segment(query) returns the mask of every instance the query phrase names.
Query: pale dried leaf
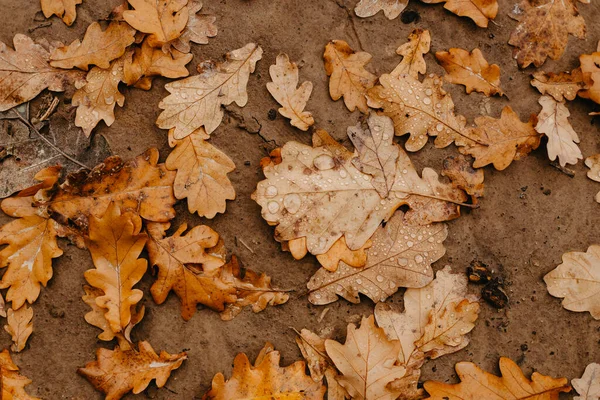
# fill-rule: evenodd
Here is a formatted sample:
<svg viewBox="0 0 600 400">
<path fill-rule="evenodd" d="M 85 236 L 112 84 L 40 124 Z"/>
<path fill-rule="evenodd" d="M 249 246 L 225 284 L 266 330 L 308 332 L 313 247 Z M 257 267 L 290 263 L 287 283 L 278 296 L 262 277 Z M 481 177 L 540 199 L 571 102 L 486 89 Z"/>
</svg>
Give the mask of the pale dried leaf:
<svg viewBox="0 0 600 400">
<path fill-rule="evenodd" d="M 241 107 L 246 105 L 248 98 L 246 88 L 250 73 L 254 72 L 256 64 L 262 57 L 263 49 L 254 43 L 250 43 L 245 46 L 226 54 L 224 63 L 216 63 L 208 61 L 198 65 L 199 75 L 194 76 L 165 85 L 165 87 L 171 94 L 159 103 L 159 108 L 164 110 L 159 116 L 156 123 L 160 128 L 167 129 L 175 128 L 173 135 L 175 139 L 182 139 L 203 126 L 207 134 L 212 133 L 221 122 L 224 114 L 221 106 L 228 105 L 234 102 Z"/>
<path fill-rule="evenodd" d="M 396 77 L 405 74 L 409 75 L 416 79 L 419 79 L 419 74 L 426 74 L 426 63 L 423 56 L 430 51 L 431 39 L 430 33 L 428 30 L 416 29 L 408 36 L 409 41 L 397 48 L 396 53 L 404 58 L 389 75 Z"/>
<path fill-rule="evenodd" d="M 502 96 L 503 92 L 500 86 L 500 67 L 495 64 L 489 65 L 480 50 L 476 48 L 470 53 L 466 50 L 458 48 L 451 48 L 448 52 L 444 51 L 436 52 L 435 56 L 447 73 L 443 78 L 450 83 L 465 85 L 467 94 L 475 91 L 483 93 L 487 96 L 491 96 L 497 94 Z"/>
<path fill-rule="evenodd" d="M 55 15 L 62 19 L 64 23 L 68 26 L 72 25 L 76 18 L 76 5 L 81 4 L 83 0 L 40 0 L 41 8 L 43 13 L 46 18 L 49 18 L 53 15 Z"/>
<path fill-rule="evenodd" d="M 351 112 L 357 108 L 365 114 L 368 110 L 367 102 L 365 98 L 368 89 L 372 88 L 377 80 L 376 76 L 365 69 L 365 65 L 369 63 L 372 57 L 369 53 L 363 52 L 355 52 L 345 41 L 339 40 L 333 40 L 326 45 L 324 55 L 325 69 L 328 76 L 330 76 L 329 85 L 329 92 L 332 99 L 337 101 L 343 96 L 345 105 Z"/>
<path fill-rule="evenodd" d="M 270 66 L 269 70 L 272 81 L 266 85 L 269 92 L 282 107 L 278 110 L 280 114 L 289 119 L 292 125 L 304 131 L 314 124 L 314 120 L 311 113 L 303 110 L 304 109 L 312 91 L 312 82 L 305 81 L 298 88 L 298 68 L 296 64 L 290 61 L 287 54 L 281 54 L 277 56 L 276 64 Z"/>
<path fill-rule="evenodd" d="M 597 182 L 600 182 L 600 154 L 596 154 L 586 158 L 585 161 L 585 165 L 591 170 L 587 172 L 587 177 Z M 596 202 L 600 203 L 600 191 L 595 197 Z"/>
<path fill-rule="evenodd" d="M 571 116 L 564 102 L 558 102 L 549 96 L 542 96 L 539 100 L 542 109 L 538 116 L 538 122 L 535 128 L 538 133 L 546 135 L 548 139 L 547 148 L 549 160 L 554 161 L 558 157 L 559 164 L 564 167 L 567 164 L 576 164 L 578 160 L 583 158 L 581 151 L 576 143 L 580 141 L 577 134 L 573 129 L 567 117 Z"/>
<path fill-rule="evenodd" d="M 32 381 L 19 373 L 19 369 L 12 360 L 8 349 L 4 349 L 0 354 L 0 373 L 2 377 L 1 394 L 2 399 L 13 400 L 40 400 L 39 398 L 30 396 L 26 393 L 24 387 L 32 383 Z"/>
<path fill-rule="evenodd" d="M 91 63 L 102 69 L 109 69 L 111 61 L 120 57 L 124 54 L 127 47 L 134 42 L 134 38 L 135 30 L 125 23 L 117 22 L 112 22 L 104 32 L 99 23 L 94 21 L 87 29 L 83 41 L 77 39 L 69 45 L 55 49 L 52 53 L 50 59 L 50 66 L 65 69 L 71 69 L 75 67 L 87 71 Z"/>
<path fill-rule="evenodd" d="M 340 262 L 342 262 L 350 266 L 359 268 L 365 266 L 367 259 L 367 249 L 372 246 L 372 242 L 369 240 L 360 248 L 356 250 L 350 250 L 346 243 L 345 237 L 340 237 L 326 253 L 315 256 L 323 268 L 334 273 L 336 271 Z M 306 248 L 305 242 L 303 246 L 305 250 Z M 296 258 L 294 252 L 291 253 Z"/>
<path fill-rule="evenodd" d="M 590 363 L 586 368 L 582 377 L 578 379 L 574 379 L 570 382 L 575 390 L 580 396 L 574 396 L 573 400 L 600 400 L 600 364 L 594 363 Z"/>
<path fill-rule="evenodd" d="M 397 211 L 385 226 L 378 229 L 372 237 L 373 246 L 367 250 L 367 264 L 362 268 L 351 267 L 341 261 L 336 272 L 330 272 L 324 269 L 317 271 L 307 285 L 309 292 L 309 302 L 320 305 L 331 303 L 341 297 L 353 303 L 360 302 L 359 293 L 366 295 L 375 302 L 382 302 L 397 291 L 399 287 L 423 287 L 433 280 L 431 265 L 446 253 L 443 244 L 448 232 L 445 224 L 413 225 L 406 222 L 402 212 Z"/>
<path fill-rule="evenodd" d="M 123 12 L 123 17 L 128 24 L 139 31 L 149 34 L 148 38 L 149 44 L 153 47 L 160 47 L 181 36 L 188 22 L 189 16 L 189 10 L 187 6 L 188 0 L 129 0 L 129 4 L 133 7 L 133 10 L 128 10 Z"/>
<path fill-rule="evenodd" d="M 33 326 L 32 322 L 33 314 L 33 309 L 25 304 L 15 311 L 11 308 L 8 309 L 7 318 L 7 324 L 4 328 L 12 337 L 13 344 L 10 349 L 14 352 L 21 352 L 24 348 L 29 338 L 33 331 Z"/>
<path fill-rule="evenodd" d="M 562 259 L 562 263 L 556 268 L 544 276 L 544 280 L 547 286 L 548 292 L 555 297 L 564 298 L 561 305 L 568 310 L 578 312 L 582 312 L 589 311 L 594 319 L 600 319 L 600 245 L 591 245 L 585 253 L 581 252 L 571 252 L 563 254 Z"/>
<path fill-rule="evenodd" d="M 586 87 L 583 78 L 582 69 L 578 68 L 570 72 L 562 72 L 558 74 L 550 73 L 546 73 L 542 71 L 537 71 L 533 73 L 533 78 L 530 85 L 534 86 L 542 95 L 546 94 L 551 96 L 557 101 L 570 100 L 574 100 L 580 90 Z"/>
<path fill-rule="evenodd" d="M 226 200 L 236 199 L 235 191 L 227 175 L 235 169 L 235 164 L 227 155 L 202 138 L 202 134 L 193 133 L 182 140 L 173 139 L 171 130 L 169 136 L 169 143 L 174 149 L 169 155 L 165 163 L 166 168 L 172 171 L 177 171 L 173 187 L 174 193 L 177 199 L 187 198 L 188 209 L 190 213 L 197 212 L 199 216 L 203 216 L 207 218 L 213 218 L 218 213 L 224 213 L 226 208 Z"/>
<path fill-rule="evenodd" d="M 329 339 L 325 341 L 325 347 L 328 355 L 342 375 L 337 381 L 348 391 L 352 399 L 359 400 L 379 399 L 384 400 L 394 400 L 400 395 L 399 391 L 391 389 L 389 384 L 395 380 L 403 377 L 406 372 L 406 367 L 394 365 L 395 356 L 400 348 L 400 342 L 396 340 L 389 340 L 382 328 L 375 327 L 373 315 L 368 318 L 363 318 L 359 329 L 353 324 L 348 325 L 345 345 Z"/>
<path fill-rule="evenodd" d="M 208 39 L 216 36 L 218 32 L 217 28 L 214 24 L 216 17 L 211 15 L 197 14 L 203 7 L 201 0 L 190 0 L 188 4 L 189 12 L 189 17 L 187 25 L 181 35 L 170 43 L 177 51 L 184 53 L 189 53 L 191 49 L 190 41 L 197 44 L 208 44 Z"/>
<path fill-rule="evenodd" d="M 355 7 L 355 12 L 357 16 L 365 18 L 372 16 L 383 10 L 386 17 L 391 20 L 397 18 L 406 7 L 408 4 L 409 0 L 360 0 Z"/>
</svg>

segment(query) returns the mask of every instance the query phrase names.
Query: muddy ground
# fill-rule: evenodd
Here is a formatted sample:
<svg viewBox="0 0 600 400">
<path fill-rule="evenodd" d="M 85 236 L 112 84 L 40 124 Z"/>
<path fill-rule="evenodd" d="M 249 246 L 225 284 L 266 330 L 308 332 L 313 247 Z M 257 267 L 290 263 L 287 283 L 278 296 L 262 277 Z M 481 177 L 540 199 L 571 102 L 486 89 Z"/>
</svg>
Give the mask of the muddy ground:
<svg viewBox="0 0 600 400">
<path fill-rule="evenodd" d="M 216 312 L 203 309 L 187 323 L 180 317 L 178 299 L 173 295 L 161 306 L 154 304 L 147 291 L 153 279 L 149 273 L 138 286 L 145 291 L 146 318 L 134 331 L 133 338 L 149 340 L 156 350 L 188 351 L 189 358 L 160 391 L 152 386 L 139 398 L 168 399 L 201 398 L 216 372 L 230 373 L 233 357 L 240 351 L 254 358 L 265 342 L 270 340 L 283 355 L 283 365 L 300 358 L 292 329 L 333 330 L 336 339 L 343 341 L 347 324 L 373 312 L 373 302 L 364 298 L 359 306 L 341 300 L 333 304 L 323 320 L 317 321 L 324 307 L 311 306 L 301 292 L 319 265 L 314 257 L 295 262 L 273 239 L 273 229 L 260 217 L 260 208 L 249 198 L 262 176 L 258 164 L 269 148 L 293 140 L 309 143 L 311 135 L 294 129 L 280 115 L 272 122 L 267 113 L 278 106 L 264 87 L 269 80 L 268 69 L 280 51 L 301 64 L 300 79 L 313 81 L 314 87 L 307 109 L 313 112 L 318 126 L 344 141 L 346 127 L 357 122 L 360 113 L 349 113 L 341 101 L 330 100 L 322 59 L 323 48 L 330 39 L 342 39 L 374 56 L 369 69 L 378 75 L 394 68 L 401 58 L 394 51 L 415 27 L 431 30 L 433 52 L 453 47 L 480 48 L 488 61 L 500 64 L 506 97 L 489 100 L 489 113 L 496 118 L 507 103 L 524 119 L 540 110 L 537 91 L 528 84 L 533 69 L 519 70 L 506 41 L 517 23 L 507 16 L 515 1 L 500 0 L 500 14 L 487 30 L 476 27 L 470 20 L 452 15 L 440 5 L 428 5 L 413 0 L 407 9 L 420 13 L 419 21 L 406 24 L 399 19 L 388 21 L 382 14 L 362 20 L 351 12 L 357 0 L 221 0 L 205 1 L 204 12 L 216 14 L 220 34 L 207 45 L 193 46 L 194 60 L 188 66 L 193 74 L 197 63 L 207 58 L 219 59 L 224 53 L 254 40 L 264 48 L 264 55 L 250 79 L 248 105 L 240 111 L 236 106 L 210 139 L 236 162 L 237 170 L 230 175 L 239 198 L 228 203 L 227 212 L 209 221 L 188 213 L 185 203 L 178 204 L 175 225 L 185 221 L 192 225 L 208 224 L 222 235 L 231 253 L 237 254 L 248 267 L 269 273 L 278 287 L 297 290 L 288 303 L 254 315 L 249 309 L 230 322 L 222 322 Z M 486 167 L 486 191 L 481 207 L 450 223 L 446 255 L 434 265 L 435 271 L 448 264 L 461 273 L 475 257 L 489 263 L 509 284 L 510 306 L 500 312 L 485 303 L 467 349 L 424 364 L 423 378 L 455 382 L 454 363 L 464 360 L 472 361 L 495 373 L 500 355 L 515 359 L 528 375 L 535 370 L 552 376 L 580 377 L 587 363 L 600 361 L 600 324 L 587 313 L 568 312 L 546 292 L 542 276 L 559 264 L 564 251 L 582 251 L 600 240 L 600 207 L 593 198 L 600 185 L 587 179 L 582 161 L 575 166 L 573 178 L 550 166 L 544 146 L 502 172 Z M 82 319 L 88 308 L 81 300 L 84 271 L 93 267 L 89 254 L 61 241 L 65 254 L 54 262 L 54 276 L 33 307 L 35 329 L 27 349 L 13 357 L 25 375 L 33 380 L 28 392 L 46 399 L 99 399 L 103 397 L 74 371 L 92 359 L 97 346 L 111 346 L 96 340 L 97 330 Z M 110 128 L 101 123 L 95 133 L 106 137 L 114 153 L 128 159 L 155 145 L 164 159 L 168 153 L 166 132 L 154 126 L 166 80 L 157 79 L 151 92 L 124 88 L 126 106 L 116 109 L 116 121 Z M 67 42 L 82 37 L 89 23 L 106 17 L 119 0 L 86 0 L 79 6 L 77 19 L 71 29 L 54 17 L 50 26 L 28 31 L 41 23 L 33 20 L 39 9 L 39 1 L 0 0 L 0 39 L 7 44 L 17 32 Z M 600 3 L 594 0 L 591 5 L 578 4 L 589 30 L 585 41 L 570 37 L 567 50 L 559 61 L 547 61 L 542 69 L 557 72 L 577 67 L 577 55 L 594 51 L 600 37 Z M 574 129 L 579 133 L 584 157 L 600 152 L 600 119 L 587 116 L 595 108 L 591 102 L 577 100 L 568 104 Z M 486 98 L 478 93 L 467 95 L 462 86 L 447 85 L 459 112 L 471 120 L 486 109 Z M 431 144 L 411 156 L 419 170 L 426 166 L 440 170 L 443 157 L 457 153 L 454 147 L 437 150 Z M 431 53 L 426 56 L 428 71 L 441 74 L 442 70 Z M 9 334 L 0 335 L 1 347 L 10 346 Z M 234 115 L 239 112 L 246 121 L 244 130 Z M 401 302 L 402 290 L 389 301 Z"/>
</svg>

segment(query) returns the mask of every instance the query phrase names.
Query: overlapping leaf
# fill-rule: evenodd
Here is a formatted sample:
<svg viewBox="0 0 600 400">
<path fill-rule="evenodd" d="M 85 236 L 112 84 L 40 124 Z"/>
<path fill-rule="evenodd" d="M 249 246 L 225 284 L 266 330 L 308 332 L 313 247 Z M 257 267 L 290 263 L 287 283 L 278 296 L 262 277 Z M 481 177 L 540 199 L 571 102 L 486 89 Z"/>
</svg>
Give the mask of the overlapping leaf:
<svg viewBox="0 0 600 400">
<path fill-rule="evenodd" d="M 336 271 L 340 262 L 353 267 L 362 267 L 366 264 L 367 258 L 367 249 L 372 246 L 372 242 L 369 240 L 360 248 L 356 250 L 349 249 L 346 243 L 345 237 L 342 236 L 341 238 L 337 240 L 329 250 L 325 253 L 317 255 L 317 259 L 324 269 L 332 272 Z M 306 248 L 305 242 L 301 245 L 305 250 Z M 294 253 L 291 254 L 295 257 Z"/>
<path fill-rule="evenodd" d="M 582 71 L 584 81 L 588 87 L 584 90 L 581 91 L 577 94 L 581 97 L 589 99 L 599 104 L 600 104 L 600 46 L 597 52 L 590 54 L 585 54 L 580 56 L 581 69 Z"/>
<path fill-rule="evenodd" d="M 496 18 L 498 11 L 498 4 L 497 0 L 470 0 L 466 1 L 462 0 L 446 0 L 444 7 L 446 9 L 457 15 L 467 17 L 474 21 L 477 26 L 485 28 L 488 26 L 489 21 Z M 440 0 L 422 0 L 427 3 L 436 3 Z"/>
<path fill-rule="evenodd" d="M 476 169 L 471 166 L 471 161 L 462 155 L 457 156 L 451 156 L 444 159 L 441 174 L 449 178 L 454 186 L 464 191 L 475 199 L 483 196 L 484 190 L 484 173 L 483 169 Z"/>
<path fill-rule="evenodd" d="M 399 16 L 401 12 L 405 9 L 408 4 L 409 0 L 360 0 L 355 7 L 355 11 L 356 15 L 363 18 L 372 16 L 383 10 L 386 17 L 391 20 Z"/>
<path fill-rule="evenodd" d="M 217 28 L 214 24 L 216 17 L 210 15 L 198 14 L 202 8 L 202 0 L 190 0 L 187 6 L 189 9 L 189 16 L 187 24 L 181 35 L 170 43 L 175 49 L 182 53 L 189 53 L 191 49 L 190 41 L 197 44 L 208 44 L 208 39 L 216 36 L 218 32 Z"/>
<path fill-rule="evenodd" d="M 447 73 L 444 78 L 451 83 L 465 85 L 467 94 L 473 91 L 481 92 L 488 96 L 497 94 L 501 96 L 504 93 L 500 87 L 500 67 L 495 64 L 489 65 L 480 50 L 476 48 L 470 53 L 464 49 L 456 48 L 451 48 L 448 52 L 444 51 L 436 52 L 436 57 Z"/>
<path fill-rule="evenodd" d="M 530 84 L 536 88 L 543 94 L 551 95 L 556 101 L 570 100 L 574 100 L 580 90 L 586 87 L 583 78 L 583 74 L 580 68 L 577 68 L 570 72 L 562 72 L 558 74 L 550 73 L 546 73 L 542 71 L 536 71 L 533 75 L 533 79 Z"/>
<path fill-rule="evenodd" d="M 53 15 L 55 15 L 62 19 L 66 25 L 71 26 L 76 18 L 76 5 L 81 4 L 83 0 L 40 0 L 41 8 L 43 13 L 46 18 L 49 18 Z"/>
<path fill-rule="evenodd" d="M 127 10 L 123 12 L 123 17 L 126 22 L 134 28 L 141 32 L 150 34 L 147 39 L 152 47 L 160 47 L 180 37 L 188 22 L 189 16 L 189 10 L 187 6 L 188 0 L 127 0 L 134 10 Z"/>
<path fill-rule="evenodd" d="M 2 377 L 2 384 L 0 388 L 2 398 L 18 400 L 40 400 L 39 398 L 28 395 L 25 390 L 24 387 L 32 383 L 32 381 L 19 373 L 19 369 L 12 360 L 8 350 L 4 349 L 0 354 L 0 373 Z"/>
<path fill-rule="evenodd" d="M 13 343 L 10 349 L 14 352 L 21 352 L 24 348 L 29 338 L 33 331 L 33 326 L 32 322 L 33 314 L 33 309 L 24 304 L 18 310 L 8 309 L 7 316 L 7 324 L 3 328 L 11 335 Z"/>
<path fill-rule="evenodd" d="M 405 74 L 409 75 L 418 80 L 420 74 L 426 74 L 426 63 L 423 56 L 430 51 L 431 39 L 430 33 L 428 30 L 416 29 L 408 36 L 409 41 L 396 49 L 396 53 L 403 56 L 402 62 L 389 74 L 393 76 L 399 76 Z"/>
</svg>

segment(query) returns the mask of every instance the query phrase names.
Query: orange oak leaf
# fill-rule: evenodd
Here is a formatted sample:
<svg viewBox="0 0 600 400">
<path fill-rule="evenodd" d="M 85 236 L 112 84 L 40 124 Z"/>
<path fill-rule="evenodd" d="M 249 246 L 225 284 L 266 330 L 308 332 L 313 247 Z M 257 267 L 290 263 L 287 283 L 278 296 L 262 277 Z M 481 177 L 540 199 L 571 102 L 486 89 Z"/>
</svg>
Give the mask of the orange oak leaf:
<svg viewBox="0 0 600 400">
<path fill-rule="evenodd" d="M 580 56 L 581 69 L 583 74 L 584 81 L 588 87 L 584 90 L 581 91 L 577 94 L 581 97 L 589 99 L 599 104 L 600 104 L 600 42 L 598 51 L 591 54 L 585 54 Z"/>
<path fill-rule="evenodd" d="M 188 23 L 189 11 L 187 6 L 188 0 L 129 0 L 129 4 L 133 7 L 133 10 L 127 10 L 123 12 L 123 17 L 129 25 L 141 32 L 149 34 L 148 38 L 149 44 L 153 47 L 160 47 L 181 36 L 184 29 Z"/>
<path fill-rule="evenodd" d="M 2 399 L 13 400 L 40 400 L 39 398 L 28 395 L 25 391 L 24 387 L 30 384 L 32 381 L 19 373 L 19 369 L 12 360 L 8 350 L 4 349 L 0 354 L 0 372 L 2 379 L 2 384 L 0 388 Z"/>
<path fill-rule="evenodd" d="M 72 25 L 76 18 L 76 5 L 81 4 L 83 0 L 41 0 L 41 8 L 45 18 L 49 18 L 53 15 L 55 15 L 62 19 L 64 23 L 68 26 Z"/>
<path fill-rule="evenodd" d="M 416 29 L 409 35 L 409 41 L 396 49 L 396 54 L 404 56 L 402 60 L 390 74 L 393 76 L 398 76 L 404 74 L 408 74 L 417 79 L 419 78 L 419 74 L 426 74 L 426 63 L 423 56 L 430 51 L 431 39 L 430 33 L 428 30 Z"/>
<path fill-rule="evenodd" d="M 498 4 L 497 0 L 447 0 L 445 3 L 444 8 L 457 15 L 467 17 L 473 20 L 477 26 L 485 28 L 488 26 L 489 21 L 494 19 L 496 17 L 498 10 Z M 423 0 L 424 2 L 428 3 L 431 1 Z"/>
<path fill-rule="evenodd" d="M 483 93 L 487 96 L 491 96 L 496 94 L 503 95 L 503 91 L 500 87 L 500 67 L 495 64 L 489 65 L 480 50 L 476 48 L 470 53 L 464 49 L 456 48 L 451 48 L 448 52 L 444 51 L 436 52 L 436 57 L 442 66 L 446 71 L 445 80 L 451 83 L 465 85 L 467 94 L 475 91 Z"/>
<path fill-rule="evenodd" d="M 21 352 L 24 348 L 29 338 L 33 331 L 33 326 L 32 322 L 33 314 L 33 309 L 24 304 L 18 310 L 8 309 L 7 318 L 7 324 L 4 328 L 12 337 L 13 344 L 11 347 L 12 352 Z"/>
<path fill-rule="evenodd" d="M 349 249 L 346 243 L 345 237 L 340 237 L 326 253 L 317 255 L 316 257 L 322 267 L 329 271 L 334 272 L 336 271 L 340 262 L 342 262 L 350 266 L 359 268 L 364 266 L 367 261 L 367 254 L 366 250 L 372 246 L 372 241 L 368 240 L 361 248 L 354 250 Z"/>
<path fill-rule="evenodd" d="M 536 71 L 533 75 L 531 83 L 541 94 L 547 94 L 551 96 L 557 101 L 570 100 L 574 100 L 580 90 L 585 88 L 585 84 L 581 68 L 577 68 L 570 72 L 562 72 L 558 74 L 552 73 L 546 73 L 542 71 Z"/>
</svg>

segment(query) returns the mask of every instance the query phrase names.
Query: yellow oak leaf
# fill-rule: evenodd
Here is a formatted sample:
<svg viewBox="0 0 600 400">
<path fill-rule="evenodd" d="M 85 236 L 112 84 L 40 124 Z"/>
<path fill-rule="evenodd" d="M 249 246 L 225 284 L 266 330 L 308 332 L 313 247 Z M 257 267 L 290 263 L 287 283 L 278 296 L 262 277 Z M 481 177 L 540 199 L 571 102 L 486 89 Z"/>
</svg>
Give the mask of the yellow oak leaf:
<svg viewBox="0 0 600 400">
<path fill-rule="evenodd" d="M 498 4 L 497 0 L 446 0 L 444 8 L 459 16 L 467 17 L 473 20 L 477 26 L 485 28 L 488 27 L 489 21 L 495 19 L 498 12 Z M 423 0 L 424 2 L 429 3 L 427 0 Z"/>
<path fill-rule="evenodd" d="M 340 262 L 353 267 L 363 267 L 367 261 L 367 254 L 366 250 L 372 246 L 371 240 L 369 240 L 360 248 L 356 250 L 350 250 L 346 243 L 345 237 L 340 237 L 326 253 L 315 256 L 323 268 L 334 273 L 336 271 Z"/>
<path fill-rule="evenodd" d="M 497 94 L 502 96 L 503 92 L 500 86 L 500 67 L 495 64 L 489 65 L 480 50 L 476 48 L 470 54 L 468 51 L 458 48 L 451 48 L 448 52 L 444 51 L 436 52 L 436 57 L 447 73 L 443 79 L 451 83 L 465 85 L 467 94 L 475 91 L 483 93 L 487 96 L 491 96 Z"/>
<path fill-rule="evenodd" d="M 577 93 L 580 97 L 589 99 L 599 104 L 600 104 L 600 42 L 598 51 L 591 54 L 584 54 L 579 57 L 584 81 L 588 85 L 586 89 Z"/>
<path fill-rule="evenodd" d="M 571 72 L 562 72 L 558 74 L 550 73 L 546 73 L 542 71 L 535 71 L 531 83 L 541 94 L 546 94 L 551 96 L 557 101 L 570 100 L 574 100 L 580 90 L 585 88 L 585 83 L 583 78 L 583 74 L 580 68 L 576 68 Z"/>
<path fill-rule="evenodd" d="M 152 47 L 160 47 L 181 36 L 188 22 L 189 14 L 189 10 L 187 6 L 188 0 L 129 0 L 129 4 L 133 7 L 133 10 L 127 10 L 123 12 L 123 17 L 126 22 L 134 28 L 141 32 L 149 34 L 147 40 Z"/>
<path fill-rule="evenodd" d="M 62 19 L 64 23 L 68 26 L 72 25 L 76 18 L 76 5 L 81 4 L 83 0 L 40 0 L 41 8 L 43 13 L 46 18 L 49 18 L 53 15 L 55 15 Z"/>
<path fill-rule="evenodd" d="M 9 400 L 40 400 L 39 398 L 28 395 L 25 391 L 24 387 L 32 383 L 32 381 L 19 373 L 19 369 L 12 360 L 8 349 L 4 349 L 0 354 L 0 373 L 2 377 L 1 394 L 1 398 Z"/>
<path fill-rule="evenodd" d="M 397 18 L 406 7 L 408 4 L 409 0 L 360 0 L 355 7 L 355 11 L 356 15 L 363 18 L 372 16 L 383 10 L 385 17 L 391 20 Z"/>
<path fill-rule="evenodd" d="M 423 56 L 430 51 L 431 39 L 430 33 L 428 30 L 416 29 L 408 36 L 409 41 L 396 49 L 396 54 L 404 56 L 402 60 L 390 74 L 393 76 L 399 76 L 405 74 L 409 75 L 418 80 L 420 74 L 426 74 L 426 63 Z"/>
<path fill-rule="evenodd" d="M 328 76 L 330 76 L 329 85 L 329 90 L 331 98 L 336 101 L 343 97 L 345 105 L 351 112 L 357 108 L 364 113 L 368 112 L 368 108 L 365 96 L 367 90 L 373 87 L 378 77 L 365 69 L 365 65 L 369 63 L 372 57 L 369 53 L 363 52 L 355 52 L 345 41 L 339 40 L 333 40 L 326 45 L 324 55 L 325 69 Z"/>
<path fill-rule="evenodd" d="M 12 337 L 13 344 L 11 347 L 12 352 L 21 352 L 24 348 L 29 338 L 33 331 L 33 326 L 32 322 L 33 314 L 33 309 L 24 304 L 18 310 L 8 309 L 7 318 L 7 324 L 4 328 Z"/>
</svg>

